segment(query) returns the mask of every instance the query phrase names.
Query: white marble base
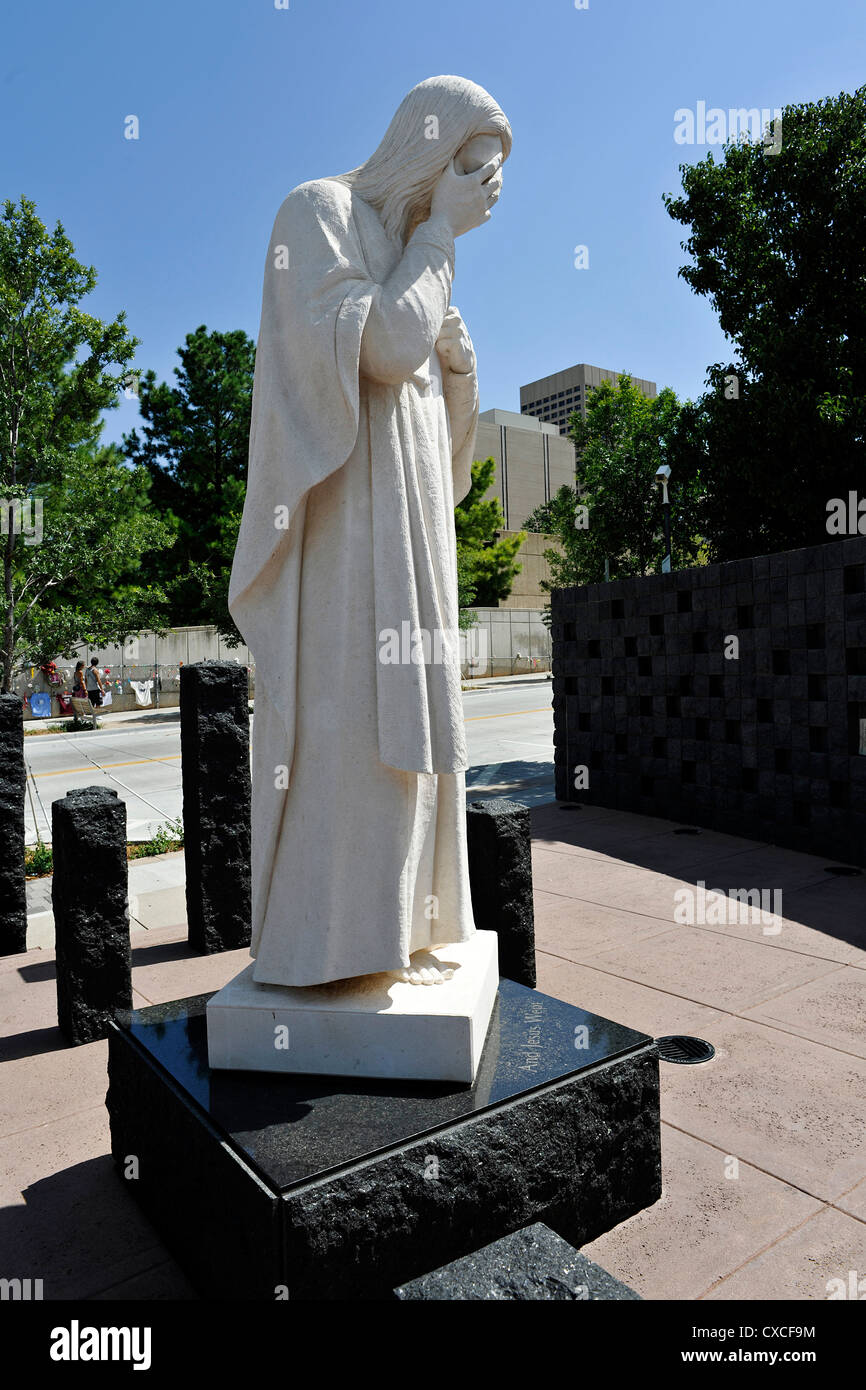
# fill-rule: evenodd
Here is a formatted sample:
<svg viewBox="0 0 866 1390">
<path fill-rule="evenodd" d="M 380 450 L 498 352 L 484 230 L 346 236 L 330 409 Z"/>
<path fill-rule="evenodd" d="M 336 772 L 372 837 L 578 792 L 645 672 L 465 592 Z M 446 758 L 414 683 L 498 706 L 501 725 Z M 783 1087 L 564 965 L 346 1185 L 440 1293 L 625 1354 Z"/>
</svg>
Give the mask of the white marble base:
<svg viewBox="0 0 866 1390">
<path fill-rule="evenodd" d="M 435 961 L 441 966 L 454 968 L 453 977 L 438 984 L 415 984 L 399 979 L 396 973 L 385 973 L 313 987 L 295 988 L 256 983 L 252 978 L 253 963 L 207 1002 L 208 1058 L 211 1068 L 376 1078 L 473 1082 L 499 987 L 497 933 L 478 930 L 468 941 L 413 955 L 412 965 Z"/>
</svg>

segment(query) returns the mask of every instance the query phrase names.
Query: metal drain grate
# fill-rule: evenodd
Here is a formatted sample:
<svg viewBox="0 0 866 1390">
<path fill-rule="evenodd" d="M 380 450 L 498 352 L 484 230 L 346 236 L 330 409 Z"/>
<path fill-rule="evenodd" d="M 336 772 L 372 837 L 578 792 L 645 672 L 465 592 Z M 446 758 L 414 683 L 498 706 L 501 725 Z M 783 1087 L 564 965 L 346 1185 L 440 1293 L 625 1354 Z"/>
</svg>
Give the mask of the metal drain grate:
<svg viewBox="0 0 866 1390">
<path fill-rule="evenodd" d="M 701 833 L 699 829 L 695 827 L 681 827 L 674 829 L 673 833 L 677 835 L 698 835 Z"/>
<path fill-rule="evenodd" d="M 825 872 L 831 875 L 842 877 L 862 876 L 862 870 L 858 867 L 839 865 L 825 866 Z"/>
<path fill-rule="evenodd" d="M 699 1038 L 685 1035 L 670 1035 L 656 1039 L 660 1059 L 675 1064 L 693 1065 L 709 1061 L 715 1054 L 715 1049 L 711 1044 Z"/>
</svg>

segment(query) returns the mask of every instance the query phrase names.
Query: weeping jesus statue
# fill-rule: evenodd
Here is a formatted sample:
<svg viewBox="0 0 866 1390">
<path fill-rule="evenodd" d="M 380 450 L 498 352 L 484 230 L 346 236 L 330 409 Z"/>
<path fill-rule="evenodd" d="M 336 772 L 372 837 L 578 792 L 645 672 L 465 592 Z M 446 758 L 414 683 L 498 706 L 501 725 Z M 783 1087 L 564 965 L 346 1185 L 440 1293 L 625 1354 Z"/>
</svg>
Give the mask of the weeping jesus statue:
<svg viewBox="0 0 866 1390">
<path fill-rule="evenodd" d="M 288 194 L 277 215 L 267 255 L 253 399 L 247 495 L 230 584 L 229 609 L 256 662 L 256 690 L 253 741 L 253 981 L 296 988 L 398 970 L 411 982 L 438 983 L 445 974 L 425 951 L 474 936 L 465 829 L 465 742 L 461 697 L 454 506 L 469 490 L 478 410 L 475 355 L 468 332 L 451 300 L 456 238 L 491 219 L 512 137 L 507 118 L 486 91 L 466 79 L 446 75 L 423 81 L 404 98 L 375 154 L 349 173 L 303 183 Z M 397 653 L 385 634 L 411 634 Z"/>
</svg>

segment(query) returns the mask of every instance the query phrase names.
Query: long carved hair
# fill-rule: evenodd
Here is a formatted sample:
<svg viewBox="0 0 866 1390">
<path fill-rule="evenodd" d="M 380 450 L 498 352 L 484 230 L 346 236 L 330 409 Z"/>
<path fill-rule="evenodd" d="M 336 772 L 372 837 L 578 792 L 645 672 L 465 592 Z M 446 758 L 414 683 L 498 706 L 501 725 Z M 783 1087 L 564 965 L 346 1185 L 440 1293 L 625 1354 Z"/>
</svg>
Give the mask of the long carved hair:
<svg viewBox="0 0 866 1390">
<path fill-rule="evenodd" d="M 511 153 L 512 135 L 508 120 L 493 98 L 481 86 L 458 76 L 438 76 L 419 82 L 402 101 L 377 149 L 363 165 L 337 177 L 379 212 L 387 234 L 405 244 L 415 227 L 429 216 L 433 193 L 439 179 L 455 154 L 467 141 L 480 134 L 496 134 L 501 140 L 504 159 Z"/>
</svg>

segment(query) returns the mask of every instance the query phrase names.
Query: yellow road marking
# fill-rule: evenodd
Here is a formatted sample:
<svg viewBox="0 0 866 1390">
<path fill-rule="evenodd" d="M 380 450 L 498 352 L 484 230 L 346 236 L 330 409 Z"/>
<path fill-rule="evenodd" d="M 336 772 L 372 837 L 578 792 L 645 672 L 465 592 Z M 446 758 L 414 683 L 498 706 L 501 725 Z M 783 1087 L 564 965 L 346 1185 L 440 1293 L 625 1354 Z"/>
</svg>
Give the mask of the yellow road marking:
<svg viewBox="0 0 866 1390">
<path fill-rule="evenodd" d="M 65 775 L 70 775 L 78 772 L 145 764 L 153 762 L 162 762 L 176 760 L 182 756 L 178 754 L 161 757 L 102 764 L 96 767 L 92 764 L 82 767 L 32 774 L 38 778 Z M 465 722 L 478 722 L 482 720 L 494 719 L 506 717 L 516 717 L 520 715 L 546 712 L 551 708 L 548 706 L 541 709 L 506 712 L 484 716 L 474 716 L 465 720 Z"/>
<path fill-rule="evenodd" d="M 135 765 L 142 765 L 147 763 L 168 761 L 179 759 L 181 755 L 179 754 L 161 757 L 104 764 L 90 764 L 79 768 L 63 769 L 55 771 L 32 774 L 37 778 L 71 774 L 86 771 L 95 771 L 112 768 Z"/>
<path fill-rule="evenodd" d="M 463 722 L 476 722 L 480 720 L 507 717 L 515 717 L 519 715 L 546 712 L 553 709 L 550 705 L 542 709 L 530 710 L 524 710 L 484 716 L 476 716 L 468 718 Z"/>
</svg>

